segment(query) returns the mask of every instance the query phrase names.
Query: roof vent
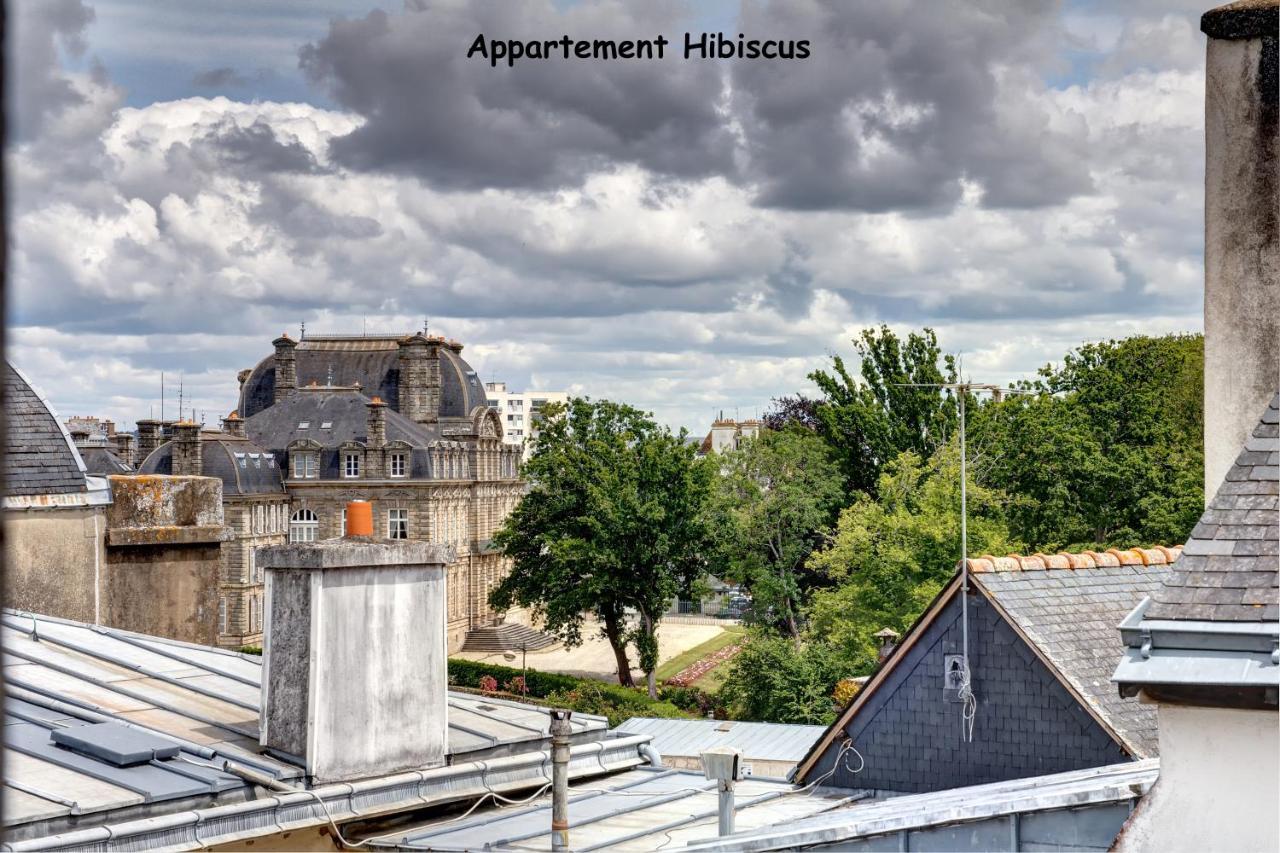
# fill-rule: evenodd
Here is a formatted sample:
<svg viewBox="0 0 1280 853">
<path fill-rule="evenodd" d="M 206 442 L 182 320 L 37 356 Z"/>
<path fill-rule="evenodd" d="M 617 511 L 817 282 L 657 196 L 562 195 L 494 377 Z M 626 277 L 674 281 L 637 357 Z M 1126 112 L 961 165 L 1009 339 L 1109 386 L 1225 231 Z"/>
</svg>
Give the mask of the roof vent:
<svg viewBox="0 0 1280 853">
<path fill-rule="evenodd" d="M 155 759 L 167 759 L 177 757 L 180 748 L 173 741 L 113 722 L 107 722 L 54 730 L 52 734 L 53 742 L 75 752 L 108 762 L 118 767 L 127 767 L 143 764 Z"/>
</svg>

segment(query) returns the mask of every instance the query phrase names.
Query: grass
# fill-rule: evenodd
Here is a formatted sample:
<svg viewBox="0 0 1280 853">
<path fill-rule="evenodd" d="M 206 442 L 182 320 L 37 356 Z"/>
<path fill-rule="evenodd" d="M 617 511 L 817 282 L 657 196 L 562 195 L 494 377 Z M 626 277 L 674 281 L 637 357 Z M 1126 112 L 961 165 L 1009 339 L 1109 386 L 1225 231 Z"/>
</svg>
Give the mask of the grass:
<svg viewBox="0 0 1280 853">
<path fill-rule="evenodd" d="M 722 633 L 701 644 L 690 649 L 662 664 L 658 668 L 656 674 L 657 681 L 661 682 L 674 676 L 692 664 L 728 646 L 741 641 L 746 636 L 746 629 L 739 625 L 726 625 Z M 705 680 L 706 676 L 698 681 Z"/>
<path fill-rule="evenodd" d="M 721 663 L 710 670 L 701 677 L 692 682 L 690 686 L 712 694 L 719 692 L 727 678 L 732 660 Z"/>
</svg>

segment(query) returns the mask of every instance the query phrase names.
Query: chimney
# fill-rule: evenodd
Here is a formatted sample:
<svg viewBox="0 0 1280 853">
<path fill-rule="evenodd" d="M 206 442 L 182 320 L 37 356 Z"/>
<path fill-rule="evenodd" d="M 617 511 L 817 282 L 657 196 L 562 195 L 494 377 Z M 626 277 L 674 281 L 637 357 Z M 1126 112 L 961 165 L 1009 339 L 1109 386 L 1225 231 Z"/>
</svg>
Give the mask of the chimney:
<svg viewBox="0 0 1280 853">
<path fill-rule="evenodd" d="M 244 428 L 244 420 L 239 415 L 237 411 L 231 411 L 229 415 L 222 419 L 222 431 L 230 435 L 242 437 L 245 435 Z"/>
<path fill-rule="evenodd" d="M 138 461 L 139 465 L 164 441 L 163 434 L 163 425 L 161 421 L 150 419 L 137 420 L 138 442 Z"/>
<path fill-rule="evenodd" d="M 439 348 L 444 341 L 436 337 L 429 338 L 419 333 L 399 341 L 398 365 L 399 370 L 397 407 L 400 413 L 419 423 L 435 423 L 438 418 L 440 399 L 440 363 Z"/>
<path fill-rule="evenodd" d="M 295 350 L 297 345 L 287 334 L 283 334 L 272 342 L 275 349 L 274 370 L 274 401 L 278 401 L 286 397 L 297 388 L 296 358 Z"/>
<path fill-rule="evenodd" d="M 129 433 L 121 433 L 117 432 L 111 436 L 111 440 L 114 446 L 116 454 L 120 460 L 131 467 L 135 466 L 135 460 L 134 456 L 135 446 L 135 440 L 133 435 Z"/>
<path fill-rule="evenodd" d="M 379 397 L 375 396 L 366 404 L 368 409 L 366 435 L 366 447 L 365 460 L 366 476 L 370 478 L 380 478 L 386 475 L 385 451 L 386 439 L 386 403 Z"/>
<path fill-rule="evenodd" d="M 453 558 L 448 548 L 423 542 L 395 542 L 373 538 L 370 504 L 360 501 L 347 504 L 348 536 L 339 539 L 258 549 L 257 561 L 266 571 L 267 608 L 261 709 L 261 745 L 304 758 L 306 773 L 318 783 L 346 781 L 444 765 L 447 753 L 446 590 L 445 565 Z"/>
<path fill-rule="evenodd" d="M 873 635 L 878 641 L 878 649 L 877 654 L 878 662 L 882 662 L 890 656 L 896 647 L 897 642 L 900 638 L 900 634 L 892 629 L 885 627 Z"/>
<path fill-rule="evenodd" d="M 202 454 L 200 436 L 201 426 L 193 421 L 181 421 L 174 424 L 174 431 L 171 474 L 179 476 L 202 476 Z"/>
<path fill-rule="evenodd" d="M 1276 206 L 1280 205 L 1278 154 L 1277 3 L 1232 4 L 1206 12 L 1200 26 L 1208 37 L 1205 92 L 1205 283 L 1204 306 L 1205 352 L 1205 498 L 1212 498 L 1275 392 L 1280 374 L 1280 237 Z"/>
<path fill-rule="evenodd" d="M 81 447 L 87 444 L 89 439 L 90 433 L 88 429 L 80 425 L 76 425 L 68 430 L 73 442 L 77 447 Z"/>
</svg>

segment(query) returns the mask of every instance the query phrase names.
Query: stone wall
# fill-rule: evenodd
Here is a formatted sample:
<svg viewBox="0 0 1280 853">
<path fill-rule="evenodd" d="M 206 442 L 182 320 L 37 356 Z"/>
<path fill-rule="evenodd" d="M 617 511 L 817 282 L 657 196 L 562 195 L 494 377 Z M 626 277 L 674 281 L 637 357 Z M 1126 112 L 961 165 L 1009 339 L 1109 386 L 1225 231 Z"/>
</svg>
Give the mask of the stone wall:
<svg viewBox="0 0 1280 853">
<path fill-rule="evenodd" d="M 98 618 L 97 591 L 105 563 L 105 507 L 98 506 L 5 511 L 4 523 L 5 605 L 12 608 L 91 623 Z"/>
</svg>

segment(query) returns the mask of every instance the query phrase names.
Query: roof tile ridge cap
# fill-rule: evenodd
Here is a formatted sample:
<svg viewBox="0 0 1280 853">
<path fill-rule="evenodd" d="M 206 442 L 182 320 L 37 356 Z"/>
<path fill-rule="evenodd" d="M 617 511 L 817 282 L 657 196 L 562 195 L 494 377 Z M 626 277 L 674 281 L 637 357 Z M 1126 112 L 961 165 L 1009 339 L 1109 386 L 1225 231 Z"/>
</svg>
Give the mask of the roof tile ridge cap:
<svg viewBox="0 0 1280 853">
<path fill-rule="evenodd" d="M 995 560 L 997 559 L 990 555 L 982 555 L 976 558 L 966 558 L 965 565 L 969 572 L 978 573 L 988 573 L 998 571 Z"/>
<path fill-rule="evenodd" d="M 1117 560 L 1119 565 L 1140 565 L 1144 563 L 1141 554 L 1135 549 L 1120 549 L 1113 548 L 1107 549 L 1107 553 L 1113 555 Z"/>
</svg>

